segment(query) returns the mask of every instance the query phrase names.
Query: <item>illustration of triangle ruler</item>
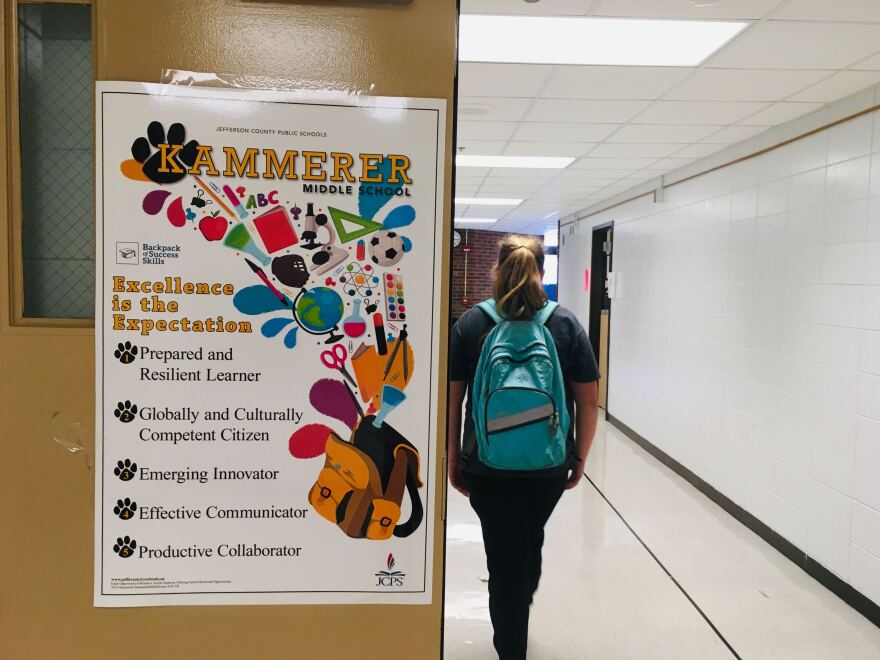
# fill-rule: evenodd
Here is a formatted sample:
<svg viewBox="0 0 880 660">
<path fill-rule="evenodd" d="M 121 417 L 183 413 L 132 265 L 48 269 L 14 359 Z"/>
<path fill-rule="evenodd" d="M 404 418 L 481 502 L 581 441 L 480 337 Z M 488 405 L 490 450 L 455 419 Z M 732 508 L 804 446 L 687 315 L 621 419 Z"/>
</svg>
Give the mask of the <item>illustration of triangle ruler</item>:
<svg viewBox="0 0 880 660">
<path fill-rule="evenodd" d="M 346 243 L 363 237 L 374 232 L 381 230 L 383 227 L 380 223 L 366 219 L 352 213 L 331 207 L 327 207 L 340 241 Z M 357 228 L 350 229 L 352 225 Z"/>
</svg>

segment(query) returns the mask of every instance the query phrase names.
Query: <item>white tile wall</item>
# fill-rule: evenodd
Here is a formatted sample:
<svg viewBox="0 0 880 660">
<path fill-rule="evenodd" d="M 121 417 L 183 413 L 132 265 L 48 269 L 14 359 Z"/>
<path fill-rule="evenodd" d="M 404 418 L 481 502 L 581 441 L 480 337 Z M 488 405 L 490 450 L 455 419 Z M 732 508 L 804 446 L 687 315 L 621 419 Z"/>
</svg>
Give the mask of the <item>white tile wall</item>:
<svg viewBox="0 0 880 660">
<path fill-rule="evenodd" d="M 575 235 L 561 251 L 560 268 L 582 275 L 592 226 L 614 220 L 614 268 L 619 280 L 618 298 L 612 302 L 609 411 L 875 601 L 880 602 L 880 112 L 874 112 L 693 180 L 667 188 L 664 204 L 645 197 L 585 218 L 565 230 Z M 823 109 L 820 116 L 832 122 L 874 101 L 873 91 Z M 562 287 L 560 299 L 586 317 L 583 287 Z M 810 128 L 801 119 L 775 129 L 778 143 Z"/>
</svg>

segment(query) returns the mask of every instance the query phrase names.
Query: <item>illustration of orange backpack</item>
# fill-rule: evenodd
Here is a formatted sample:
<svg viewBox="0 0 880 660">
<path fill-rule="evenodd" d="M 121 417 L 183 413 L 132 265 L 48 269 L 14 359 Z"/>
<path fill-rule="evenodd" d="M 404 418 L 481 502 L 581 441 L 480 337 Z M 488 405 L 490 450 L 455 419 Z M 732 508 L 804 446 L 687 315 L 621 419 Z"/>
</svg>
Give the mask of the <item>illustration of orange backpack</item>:
<svg viewBox="0 0 880 660">
<path fill-rule="evenodd" d="M 401 538 L 407 537 L 419 527 L 423 518 L 423 507 L 418 491 L 423 485 L 419 477 L 419 454 L 417 449 L 398 432 L 384 422 L 379 428 L 373 425 L 374 415 L 363 417 L 352 433 L 352 442 L 346 442 L 332 432 L 326 443 L 325 464 L 309 494 L 309 501 L 320 515 L 336 525 L 350 537 L 385 541 L 393 536 Z M 409 521 L 399 523 L 405 490 L 409 495 L 411 510 Z"/>
</svg>

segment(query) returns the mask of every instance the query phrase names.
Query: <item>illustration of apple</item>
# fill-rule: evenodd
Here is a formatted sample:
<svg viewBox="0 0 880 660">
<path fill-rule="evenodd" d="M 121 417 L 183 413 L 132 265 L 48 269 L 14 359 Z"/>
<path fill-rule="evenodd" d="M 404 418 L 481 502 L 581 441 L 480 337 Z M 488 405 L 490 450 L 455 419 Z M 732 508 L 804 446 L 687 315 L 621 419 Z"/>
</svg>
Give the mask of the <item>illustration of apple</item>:
<svg viewBox="0 0 880 660">
<path fill-rule="evenodd" d="M 202 217 L 199 222 L 198 226 L 205 239 L 209 241 L 217 241 L 223 239 L 226 233 L 228 226 L 228 221 L 223 217 L 218 215 L 220 212 L 215 212 L 208 216 Z"/>
</svg>

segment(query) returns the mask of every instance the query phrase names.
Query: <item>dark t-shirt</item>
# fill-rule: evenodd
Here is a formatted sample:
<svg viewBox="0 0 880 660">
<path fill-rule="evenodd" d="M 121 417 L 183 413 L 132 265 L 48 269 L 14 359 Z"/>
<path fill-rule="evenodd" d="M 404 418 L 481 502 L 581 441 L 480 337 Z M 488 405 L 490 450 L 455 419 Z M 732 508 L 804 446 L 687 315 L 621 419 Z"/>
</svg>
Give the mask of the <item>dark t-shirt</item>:
<svg viewBox="0 0 880 660">
<path fill-rule="evenodd" d="M 484 340 L 495 324 L 484 311 L 474 307 L 463 314 L 453 326 L 450 345 L 451 381 L 467 381 L 467 398 L 465 408 L 464 445 L 465 453 L 471 452 L 463 467 L 465 472 L 484 475 L 503 475 L 556 476 L 568 470 L 569 465 L 540 471 L 524 472 L 496 470 L 485 466 L 479 459 L 471 407 L 471 393 L 476 370 Z M 566 405 L 571 422 L 569 432 L 569 446 L 574 449 L 574 401 L 571 382 L 586 383 L 598 380 L 599 374 L 593 351 L 586 332 L 576 317 L 566 308 L 559 306 L 548 319 L 546 325 L 555 343 L 565 383 Z"/>
</svg>

